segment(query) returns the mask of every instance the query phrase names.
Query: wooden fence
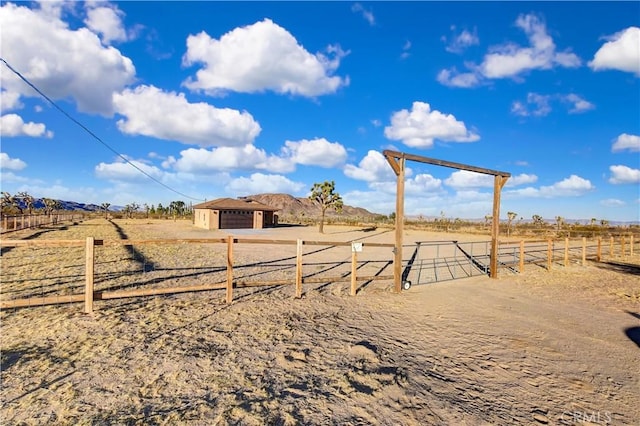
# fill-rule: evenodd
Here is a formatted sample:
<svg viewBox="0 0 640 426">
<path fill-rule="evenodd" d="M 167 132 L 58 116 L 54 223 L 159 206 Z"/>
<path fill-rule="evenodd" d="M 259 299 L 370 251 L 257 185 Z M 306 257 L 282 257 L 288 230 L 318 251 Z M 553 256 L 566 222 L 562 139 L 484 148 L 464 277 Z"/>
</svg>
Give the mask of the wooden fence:
<svg viewBox="0 0 640 426">
<path fill-rule="evenodd" d="M 551 239 L 532 241 L 525 242 L 501 244 L 499 255 L 499 267 L 515 269 L 522 274 L 525 264 L 536 264 L 544 267 L 548 270 L 552 269 L 554 265 L 569 266 L 571 260 L 579 262 L 582 266 L 586 265 L 587 260 L 601 262 L 604 256 L 625 260 L 628 256 L 633 257 L 635 253 L 640 253 L 640 247 L 633 247 L 640 243 L 632 234 L 627 236 L 620 236 L 617 241 L 614 237 L 606 238 L 599 237 L 590 240 L 585 237 L 574 239 L 555 240 Z"/>
<path fill-rule="evenodd" d="M 102 240 L 89 237 L 84 240 L 0 240 L 3 251 L 8 248 L 64 248 L 69 252 L 74 247 L 79 256 L 84 250 L 83 272 L 80 268 L 76 275 L 82 279 L 83 292 L 49 296 L 6 299 L 6 293 L 10 291 L 4 282 L 7 274 L 3 267 L 3 282 L 0 309 L 84 302 L 84 312 L 91 313 L 94 309 L 94 301 L 215 290 L 226 290 L 225 299 L 228 304 L 234 300 L 234 289 L 264 286 L 295 285 L 295 298 L 301 298 L 304 283 L 323 283 L 350 282 L 350 295 L 356 295 L 358 282 L 369 282 L 379 280 L 394 280 L 394 274 L 383 275 L 384 269 L 392 264 L 394 244 L 386 243 L 284 240 L 237 238 L 230 237 L 216 239 Z M 135 251 L 134 247 L 183 244 L 208 246 L 214 244 L 223 245 L 225 265 L 214 270 L 224 274 L 225 279 L 210 283 L 154 288 L 139 288 L 132 290 L 96 290 L 96 252 L 96 247 L 123 246 Z M 516 272 L 523 272 L 525 264 L 538 264 L 550 270 L 556 263 L 567 267 L 572 259 L 584 265 L 587 260 L 600 261 L 606 256 L 624 259 L 639 252 L 638 243 L 631 237 L 589 240 L 585 238 L 577 240 L 522 241 L 518 243 L 500 243 L 499 248 L 499 267 L 509 268 Z M 274 250 L 272 246 L 286 246 L 295 247 L 295 254 L 290 258 L 295 261 L 293 278 L 257 281 L 242 279 L 234 276 L 234 268 L 245 266 L 234 261 L 235 248 L 242 244 L 265 245 L 265 250 Z M 304 246 L 350 247 L 350 263 L 350 270 L 342 275 L 330 276 L 303 272 Z M 382 262 L 384 266 L 376 269 L 377 273 L 366 275 L 358 272 L 363 263 L 358 257 L 366 248 L 371 254 L 371 248 L 383 248 L 385 252 L 377 253 L 377 258 L 365 262 Z M 20 277 L 17 283 L 18 288 L 29 282 L 30 277 Z M 487 255 L 474 254 L 474 261 Z M 176 254 L 176 261 L 180 262 L 180 254 Z M 38 263 L 27 259 L 24 263 Z M 200 283 L 202 279 L 199 275 L 196 281 Z M 252 266 L 263 265 L 259 261 Z M 214 275 L 202 275 L 209 278 Z"/>
<path fill-rule="evenodd" d="M 11 216 L 6 215 L 2 215 L 0 222 L 1 230 L 2 233 L 36 228 L 49 225 L 54 225 L 68 221 L 73 221 L 83 219 L 83 213 L 72 212 L 70 213 L 66 212 L 64 213 L 15 215 Z"/>
<path fill-rule="evenodd" d="M 393 248 L 393 244 L 388 243 L 312 241 L 294 240 L 278 240 L 235 238 L 230 236 L 226 238 L 212 239 L 99 240 L 89 236 L 84 240 L 0 240 L 0 247 L 84 247 L 85 256 L 84 281 L 84 293 L 5 300 L 0 300 L 0 309 L 80 302 L 84 302 L 84 313 L 92 313 L 94 300 L 104 300 L 225 289 L 227 304 L 232 302 L 236 288 L 295 284 L 295 298 L 302 297 L 302 283 L 317 283 L 350 281 L 350 295 L 356 296 L 357 281 L 393 280 L 393 275 L 358 275 L 358 254 L 364 247 Z M 224 244 L 226 248 L 226 281 L 206 284 L 157 288 L 146 288 L 133 290 L 107 291 L 95 291 L 95 262 L 97 246 L 118 246 L 137 247 L 147 245 L 165 245 L 167 244 Z M 295 264 L 295 278 L 263 281 L 259 282 L 234 279 L 234 247 L 238 244 L 287 245 L 296 247 Z M 349 275 L 316 277 L 303 275 L 303 246 L 351 247 L 351 267 Z"/>
</svg>

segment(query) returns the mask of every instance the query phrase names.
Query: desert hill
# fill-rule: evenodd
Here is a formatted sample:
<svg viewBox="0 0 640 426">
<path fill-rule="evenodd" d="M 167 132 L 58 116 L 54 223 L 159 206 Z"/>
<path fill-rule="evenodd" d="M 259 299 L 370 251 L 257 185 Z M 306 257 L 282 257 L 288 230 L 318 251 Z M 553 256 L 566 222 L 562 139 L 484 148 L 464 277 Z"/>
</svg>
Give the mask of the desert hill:
<svg viewBox="0 0 640 426">
<path fill-rule="evenodd" d="M 299 216 L 310 217 L 315 217 L 320 215 L 320 211 L 318 206 L 314 202 L 307 198 L 293 196 L 288 194 L 278 193 L 264 193 L 240 197 L 246 199 L 252 199 L 266 205 L 280 209 L 279 214 L 284 217 L 288 216 L 301 217 Z M 379 215 L 363 208 L 344 205 L 341 214 L 332 209 L 327 210 L 326 215 L 330 217 L 334 216 L 353 217 L 372 218 Z"/>
</svg>

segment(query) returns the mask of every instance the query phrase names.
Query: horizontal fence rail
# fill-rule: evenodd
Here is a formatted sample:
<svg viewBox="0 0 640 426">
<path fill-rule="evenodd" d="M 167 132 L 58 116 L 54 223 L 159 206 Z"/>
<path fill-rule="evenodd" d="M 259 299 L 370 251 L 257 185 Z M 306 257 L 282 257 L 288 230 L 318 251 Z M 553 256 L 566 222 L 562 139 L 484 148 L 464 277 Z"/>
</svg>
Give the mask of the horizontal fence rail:
<svg viewBox="0 0 640 426">
<path fill-rule="evenodd" d="M 12 216 L 4 215 L 0 218 L 0 232 L 4 234 L 10 232 L 28 229 L 33 229 L 50 225 L 57 225 L 66 222 L 71 222 L 82 219 L 85 215 L 82 213 L 53 213 L 51 214 L 30 214 Z"/>
<path fill-rule="evenodd" d="M 225 290 L 225 301 L 231 304 L 236 289 L 265 286 L 294 285 L 296 298 L 302 296 L 303 284 L 327 284 L 339 282 L 350 282 L 350 294 L 355 296 L 358 290 L 375 280 L 393 280 L 391 269 L 393 244 L 366 242 L 357 243 L 357 247 L 351 242 L 253 239 L 244 238 L 136 240 L 103 240 L 90 237 L 85 240 L 0 240 L 4 256 L 10 250 L 19 249 L 22 264 L 3 273 L 0 309 L 68 303 L 84 302 L 86 313 L 93 312 L 93 301 L 217 290 Z M 258 261 L 244 248 L 253 245 L 263 245 Z M 327 250 L 331 250 L 331 262 L 322 257 Z M 39 264 L 37 275 L 32 269 Z M 336 256 L 343 261 L 335 262 Z"/>
<path fill-rule="evenodd" d="M 0 296 L 0 309 L 70 303 L 84 303 L 84 312 L 93 312 L 95 301 L 218 290 L 224 290 L 226 303 L 232 303 L 235 291 L 266 286 L 293 286 L 295 297 L 302 297 L 304 284 L 319 284 L 318 290 L 337 282 L 349 283 L 349 294 L 354 295 L 375 280 L 393 280 L 393 258 L 394 244 L 366 242 L 344 242 L 238 238 L 229 236 L 225 238 L 199 239 L 129 239 L 41 240 L 1 239 L 2 257 L 15 256 L 19 263 L 3 269 Z M 629 236 L 616 238 L 545 240 L 499 243 L 498 267 L 508 273 L 522 273 L 525 265 L 537 265 L 550 270 L 554 267 L 600 260 L 604 257 L 624 259 L 640 252 L 639 241 Z M 489 274 L 490 256 L 490 242 L 423 241 L 403 246 L 402 282 L 424 284 Z M 259 257 L 250 250 L 255 245 L 260 245 Z"/>
</svg>

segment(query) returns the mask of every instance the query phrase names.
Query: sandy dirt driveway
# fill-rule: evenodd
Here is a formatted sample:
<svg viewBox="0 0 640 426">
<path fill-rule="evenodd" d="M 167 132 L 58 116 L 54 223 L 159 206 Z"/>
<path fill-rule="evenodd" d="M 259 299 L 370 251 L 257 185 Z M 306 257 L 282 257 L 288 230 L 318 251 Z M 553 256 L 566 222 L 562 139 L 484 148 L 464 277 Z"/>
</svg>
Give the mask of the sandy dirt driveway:
<svg viewBox="0 0 640 426">
<path fill-rule="evenodd" d="M 296 425 L 300 424 L 371 425 L 601 424 L 636 425 L 640 419 L 640 260 L 626 259 L 624 268 L 595 264 L 557 268 L 549 272 L 533 265 L 520 275 L 502 274 L 498 280 L 481 277 L 417 286 L 400 294 L 390 293 L 390 282 L 368 287 L 354 297 L 348 296 L 348 283 L 306 287 L 303 299 L 294 299 L 292 286 L 260 288 L 245 292 L 227 306 L 220 291 L 102 302 L 92 316 L 84 315 L 76 305 L 7 310 L 0 313 L 2 372 L 0 421 L 4 424 L 79 424 Z M 442 235 L 420 235 L 424 238 L 445 239 Z"/>
</svg>

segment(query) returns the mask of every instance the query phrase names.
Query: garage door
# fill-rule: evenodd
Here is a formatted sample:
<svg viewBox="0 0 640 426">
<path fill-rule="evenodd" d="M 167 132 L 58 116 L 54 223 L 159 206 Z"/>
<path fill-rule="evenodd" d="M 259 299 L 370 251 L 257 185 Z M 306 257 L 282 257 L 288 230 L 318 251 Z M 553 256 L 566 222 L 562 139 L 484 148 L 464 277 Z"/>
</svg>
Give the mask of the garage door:
<svg viewBox="0 0 640 426">
<path fill-rule="evenodd" d="M 220 211 L 220 229 L 234 229 L 253 228 L 253 211 L 229 210 Z"/>
</svg>

